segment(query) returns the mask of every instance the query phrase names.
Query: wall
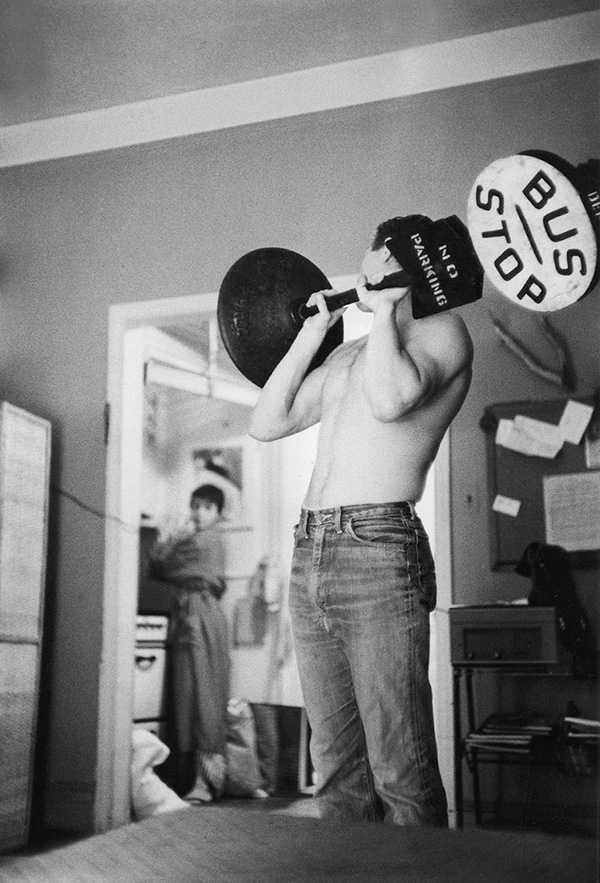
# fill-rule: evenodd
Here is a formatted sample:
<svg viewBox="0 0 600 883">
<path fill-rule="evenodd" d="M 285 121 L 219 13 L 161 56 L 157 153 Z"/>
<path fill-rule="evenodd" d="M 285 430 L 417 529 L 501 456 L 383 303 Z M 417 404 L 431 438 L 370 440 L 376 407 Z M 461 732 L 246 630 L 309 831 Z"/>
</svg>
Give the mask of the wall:
<svg viewBox="0 0 600 883">
<path fill-rule="evenodd" d="M 552 150 L 575 164 L 600 155 L 597 97 L 598 64 L 587 64 L 322 114 L 83 157 L 3 170 L 0 174 L 2 225 L 0 284 L 0 396 L 50 419 L 53 425 L 53 486 L 46 653 L 48 681 L 44 737 L 49 747 L 44 768 L 45 784 L 77 807 L 77 825 L 90 831 L 95 778 L 98 678 L 101 656 L 103 521 L 95 513 L 60 495 L 61 487 L 95 510 L 103 508 L 105 480 L 104 422 L 108 306 L 114 303 L 216 290 L 226 270 L 242 253 L 264 245 L 281 245 L 306 254 L 330 276 L 349 272 L 359 261 L 372 228 L 384 217 L 417 211 L 435 217 L 466 213 L 466 199 L 475 176 L 493 159 L 532 147 Z M 455 597 L 461 601 L 513 596 L 524 591 L 515 575 L 490 573 L 488 564 L 484 441 L 477 422 L 488 402 L 557 395 L 555 389 L 524 371 L 495 339 L 488 314 L 499 298 L 487 289 L 484 301 L 462 310 L 476 343 L 475 376 L 472 391 L 451 433 Z M 571 346 L 581 395 L 594 390 L 600 382 L 600 365 L 596 354 L 600 308 L 596 293 L 557 316 L 553 323 Z M 518 316 L 529 339 L 534 333 L 528 320 Z"/>
</svg>

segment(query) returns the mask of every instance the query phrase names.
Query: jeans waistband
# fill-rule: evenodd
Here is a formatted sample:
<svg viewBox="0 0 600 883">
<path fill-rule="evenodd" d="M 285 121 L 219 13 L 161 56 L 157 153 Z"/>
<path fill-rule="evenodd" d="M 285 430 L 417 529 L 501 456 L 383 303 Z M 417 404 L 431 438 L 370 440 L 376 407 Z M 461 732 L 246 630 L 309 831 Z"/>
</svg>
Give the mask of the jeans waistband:
<svg viewBox="0 0 600 883">
<path fill-rule="evenodd" d="M 413 501 L 404 501 L 373 504 L 361 504 L 320 509 L 309 509 L 302 506 L 300 515 L 299 526 L 301 533 L 305 533 L 308 527 L 314 527 L 324 524 L 333 524 L 337 530 L 341 531 L 342 525 L 353 518 L 366 515 L 377 517 L 389 515 L 401 515 L 412 520 L 416 517 L 416 510 Z"/>
</svg>

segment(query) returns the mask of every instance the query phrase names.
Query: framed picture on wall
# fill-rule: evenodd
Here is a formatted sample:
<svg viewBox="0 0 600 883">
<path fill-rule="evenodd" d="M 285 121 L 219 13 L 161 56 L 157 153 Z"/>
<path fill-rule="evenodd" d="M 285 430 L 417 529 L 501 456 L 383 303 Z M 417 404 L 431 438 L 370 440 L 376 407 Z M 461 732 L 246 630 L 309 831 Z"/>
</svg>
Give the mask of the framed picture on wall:
<svg viewBox="0 0 600 883">
<path fill-rule="evenodd" d="M 196 447 L 192 452 L 194 483 L 196 487 L 206 484 L 211 484 L 221 489 L 224 494 L 223 520 L 226 525 L 237 524 L 243 519 L 243 491 L 244 449 L 242 444 L 235 443 L 230 445 L 225 444 L 213 447 Z"/>
</svg>

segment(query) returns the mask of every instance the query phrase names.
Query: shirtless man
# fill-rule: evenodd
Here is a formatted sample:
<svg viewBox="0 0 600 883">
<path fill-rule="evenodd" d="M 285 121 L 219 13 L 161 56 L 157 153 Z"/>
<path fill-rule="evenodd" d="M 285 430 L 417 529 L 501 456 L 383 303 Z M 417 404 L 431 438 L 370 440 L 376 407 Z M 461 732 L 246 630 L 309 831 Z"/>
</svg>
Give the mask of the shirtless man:
<svg viewBox="0 0 600 883">
<path fill-rule="evenodd" d="M 324 817 L 385 821 L 401 825 L 447 825 L 447 802 L 438 767 L 429 679 L 429 615 L 436 603 L 435 571 L 428 538 L 414 507 L 444 434 L 466 397 L 471 380 L 472 342 L 462 319 L 454 311 L 413 320 L 410 288 L 369 291 L 364 287 L 401 268 L 384 243 L 393 241 L 397 218 L 379 225 L 357 282 L 359 308 L 374 313 L 368 336 L 339 345 L 318 368 L 305 374 L 326 333 L 343 311 L 328 312 L 328 290 L 310 296 L 319 313 L 307 319 L 289 350 L 265 384 L 251 418 L 250 435 L 265 442 L 293 434 L 321 421 L 316 461 L 296 531 L 290 590 L 290 606 L 300 677 L 311 730 L 311 754 L 316 774 L 320 813 Z"/>
</svg>

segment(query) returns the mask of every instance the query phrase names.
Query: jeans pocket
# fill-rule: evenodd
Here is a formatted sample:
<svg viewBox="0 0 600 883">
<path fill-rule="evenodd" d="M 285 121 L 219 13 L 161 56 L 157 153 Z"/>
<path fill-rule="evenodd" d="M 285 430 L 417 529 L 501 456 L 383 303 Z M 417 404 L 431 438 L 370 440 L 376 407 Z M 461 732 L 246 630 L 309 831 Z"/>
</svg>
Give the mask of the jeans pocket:
<svg viewBox="0 0 600 883">
<path fill-rule="evenodd" d="M 348 534 L 355 542 L 368 546 L 406 546 L 408 540 L 406 526 L 403 517 L 390 517 L 385 519 L 379 518 L 368 519 L 364 518 L 351 518 L 348 522 L 346 528 Z"/>
</svg>

